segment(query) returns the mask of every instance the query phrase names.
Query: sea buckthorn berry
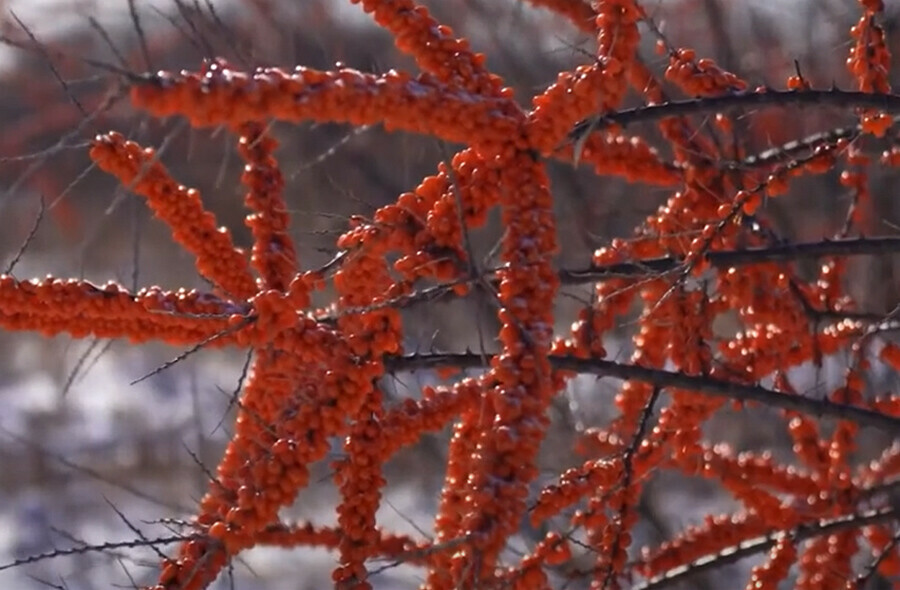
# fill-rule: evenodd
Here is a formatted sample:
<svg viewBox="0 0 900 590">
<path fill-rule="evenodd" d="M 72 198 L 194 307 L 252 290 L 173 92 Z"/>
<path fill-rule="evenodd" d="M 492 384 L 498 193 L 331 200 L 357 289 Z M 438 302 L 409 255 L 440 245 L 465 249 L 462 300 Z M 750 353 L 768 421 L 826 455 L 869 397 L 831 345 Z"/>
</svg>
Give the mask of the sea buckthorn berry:
<svg viewBox="0 0 900 590">
<path fill-rule="evenodd" d="M 771 175 L 766 179 L 765 189 L 766 195 L 770 197 L 774 197 L 782 195 L 788 192 L 788 183 L 784 177 L 777 175 Z"/>
<path fill-rule="evenodd" d="M 753 215 L 757 212 L 763 201 L 762 197 L 758 192 L 748 193 L 743 196 L 741 204 L 741 209 L 745 215 Z"/>
<path fill-rule="evenodd" d="M 810 251 L 782 247 L 824 223 L 819 214 L 787 224 L 756 215 L 766 197 L 787 193 L 792 179 L 844 169 L 837 190 L 846 194 L 845 236 L 868 233 L 879 202 L 870 193 L 870 142 L 853 128 L 810 135 L 785 107 L 810 87 L 799 71 L 763 109 L 747 102 L 741 119 L 705 108 L 723 102 L 690 100 L 639 125 L 578 123 L 624 110 L 626 99 L 659 106 L 686 97 L 747 101 L 747 83 L 695 49 L 655 44 L 666 65 L 662 77 L 640 57 L 652 28 L 638 0 L 532 1 L 561 15 L 596 41 L 596 57 L 563 72 L 527 106 L 454 31 L 413 0 L 357 0 L 419 71 L 368 74 L 345 67 L 240 70 L 222 59 L 205 59 L 200 69 L 133 79 L 132 104 L 155 117 L 182 116 L 194 127 L 217 127 L 234 134 L 241 159 L 247 247 L 237 247 L 197 190 L 181 185 L 160 163 L 166 151 L 140 145 L 115 132 L 95 137 L 88 152 L 98 166 L 146 201 L 211 286 L 204 290 L 148 288 L 135 293 L 120 284 L 0 276 L 0 327 L 43 334 L 162 342 L 191 349 L 240 346 L 252 362 L 242 373 L 231 438 L 191 521 L 195 532 L 161 562 L 157 589 L 200 590 L 211 586 L 240 551 L 256 546 L 313 547 L 334 552 L 333 578 L 343 587 L 366 590 L 377 562 L 403 560 L 425 569 L 423 588 L 546 588 L 575 573 L 596 586 L 651 579 L 768 537 L 770 558 L 753 569 L 748 587 L 774 589 L 796 564 L 800 589 L 832 588 L 854 578 L 861 527 L 873 556 L 892 543 L 891 523 L 858 524 L 859 499 L 900 476 L 900 451 L 887 444 L 864 466 L 856 458 L 859 425 L 900 416 L 900 396 L 868 397 L 873 370 L 900 369 L 900 344 L 883 343 L 875 369 L 870 360 L 881 320 L 850 296 L 856 277 L 839 244 L 823 240 L 812 267 L 794 262 Z M 294 248 L 276 141 L 267 122 L 375 125 L 467 145 L 425 178 L 374 212 L 346 211 L 346 230 L 331 243 L 341 252 L 319 270 L 305 272 Z M 638 198 L 661 203 L 641 221 L 597 245 L 589 269 L 567 273 L 557 256 L 567 233 L 546 160 L 576 156 L 604 181 L 620 177 L 634 196 L 647 184 L 666 192 Z M 381 518 L 392 458 L 450 428 L 433 539 L 389 532 Z M 639 556 L 635 551 L 645 487 L 660 469 L 715 480 L 740 512 L 710 515 Z M 419 319 L 441 311 L 431 294 L 452 300 L 483 290 L 497 307 L 491 352 L 403 354 L 404 346 L 421 341 Z M 892 71 L 881 0 L 859 0 L 847 66 L 859 92 L 887 94 Z M 708 424 L 734 409 L 729 421 L 748 418 L 745 409 L 769 404 L 791 438 L 783 453 L 742 452 L 706 440 L 724 433 Z M 329 455 L 338 499 L 332 526 L 285 522 L 280 518 Z M 610 416 L 582 407 L 603 425 L 583 429 L 568 387 L 596 372 L 620 375 Z M 803 394 L 797 368 L 823 365 L 827 358 L 850 367 L 828 398 L 858 411 Z M 569 470 L 545 459 L 561 424 L 585 459 Z M 885 136 L 894 122 L 875 102 L 854 111 L 863 133 Z M 507 560 L 527 518 L 546 535 L 516 562 Z M 434 384 L 408 390 L 392 386 L 392 375 L 421 369 Z M 484 268 L 469 258 L 470 233 L 479 252 L 495 237 L 497 258 Z M 804 539 L 790 534 L 848 517 L 837 531 Z M 589 563 L 569 564 L 573 529 Z M 572 423 L 554 420 L 556 402 L 572 401 Z M 878 571 L 896 574 L 900 560 L 892 548 Z M 625 356 L 602 364 L 610 338 Z M 889 148 L 882 163 L 900 163 L 900 148 Z M 489 220 L 498 220 L 496 237 L 479 234 Z M 833 108 L 820 102 L 803 103 L 810 112 Z M 562 281 L 581 293 L 563 299 Z"/>
<path fill-rule="evenodd" d="M 181 568 L 175 561 L 167 560 L 163 565 L 158 580 L 160 584 L 165 585 L 175 581 Z"/>
<path fill-rule="evenodd" d="M 792 90 L 808 90 L 810 87 L 809 83 L 803 78 L 797 75 L 789 76 L 787 83 L 787 87 Z"/>
<path fill-rule="evenodd" d="M 879 113 L 875 114 L 864 115 L 862 119 L 862 130 L 879 138 L 885 136 L 890 128 L 893 124 L 893 120 L 891 116 L 884 113 Z"/>
<path fill-rule="evenodd" d="M 725 115 L 721 113 L 717 113 L 714 120 L 717 127 L 722 131 L 726 133 L 731 133 L 733 130 L 733 123 L 732 119 Z"/>
<path fill-rule="evenodd" d="M 885 363 L 895 370 L 900 372 L 900 346 L 893 343 L 886 343 L 883 347 L 879 354 L 879 358 Z"/>
<path fill-rule="evenodd" d="M 227 525 L 223 522 L 219 521 L 210 526 L 208 532 L 209 536 L 220 541 L 222 541 L 225 537 L 227 535 L 228 529 Z"/>
<path fill-rule="evenodd" d="M 892 146 L 890 149 L 883 152 L 880 159 L 881 164 L 887 166 L 900 166 L 900 147 Z"/>
</svg>

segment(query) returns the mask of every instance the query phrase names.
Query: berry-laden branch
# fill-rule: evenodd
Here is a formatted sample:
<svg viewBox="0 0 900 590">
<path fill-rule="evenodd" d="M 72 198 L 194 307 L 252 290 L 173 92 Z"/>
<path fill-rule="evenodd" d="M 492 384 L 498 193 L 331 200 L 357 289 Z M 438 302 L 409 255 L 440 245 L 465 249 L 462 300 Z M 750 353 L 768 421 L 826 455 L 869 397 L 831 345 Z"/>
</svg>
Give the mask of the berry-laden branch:
<svg viewBox="0 0 900 590">
<path fill-rule="evenodd" d="M 638 0 L 531 0 L 591 36 L 591 56 L 530 96 L 519 96 L 470 43 L 411 0 L 356 0 L 417 69 L 370 73 L 347 67 L 246 67 L 209 55 L 197 69 L 124 76 L 133 110 L 150 119 L 179 117 L 195 128 L 221 128 L 244 164 L 240 180 L 249 250 L 222 226 L 202 192 L 179 183 L 161 152 L 115 131 L 100 132 L 90 142 L 91 162 L 139 197 L 190 259 L 210 290 L 128 289 L 111 281 L 102 287 L 81 279 L 26 280 L 0 275 L 0 325 L 4 330 L 165 343 L 189 349 L 230 347 L 250 351 L 229 440 L 189 523 L 191 533 L 147 543 L 178 542 L 177 552 L 163 557 L 152 590 L 198 590 L 209 587 L 247 551 L 262 545 L 317 548 L 331 552 L 335 588 L 367 590 L 387 559 L 416 566 L 423 589 L 564 588 L 578 575 L 593 588 L 655 588 L 769 549 L 768 561 L 749 572 L 748 587 L 774 589 L 797 567 L 797 588 L 847 588 L 875 572 L 886 577 L 900 571 L 891 501 L 870 493 L 900 477 L 900 451 L 889 445 L 864 466 L 856 462 L 863 427 L 879 428 L 893 440 L 900 431 L 900 395 L 881 384 L 884 375 L 900 370 L 900 349 L 878 332 L 896 327 L 896 316 L 859 312 L 849 265 L 861 255 L 895 256 L 900 239 L 867 232 L 873 192 L 869 168 L 900 163 L 895 149 L 872 163 L 857 144 L 888 134 L 900 101 L 887 84 L 890 62 L 878 1 L 862 0 L 848 63 L 857 90 L 813 90 L 799 73 L 787 81 L 789 90 L 755 89 L 737 74 L 668 41 Z M 277 127 L 307 122 L 370 126 L 462 144 L 437 170 L 366 217 L 353 215 L 333 246 L 340 253 L 326 266 L 305 271 Z M 548 162 L 571 157 L 590 166 L 598 178 L 616 177 L 656 210 L 593 252 L 584 268 L 559 268 L 561 197 Z M 444 428 L 450 431 L 431 530 L 418 536 L 391 530 L 382 517 L 389 461 Z M 652 546 L 643 535 L 641 501 L 665 471 L 712 480 L 738 507 Z M 480 353 L 411 353 L 403 350 L 417 335 L 409 304 L 439 315 L 437 296 L 465 296 L 477 289 L 493 307 L 497 327 Z M 791 200 L 791 180 L 834 172 L 853 203 L 837 236 L 802 243 L 771 215 L 770 199 Z M 804 136 L 762 153 L 737 131 L 729 111 L 759 107 L 781 111 L 790 106 L 854 109 L 860 125 Z M 544 458 L 558 430 L 553 409 L 583 375 L 620 379 L 604 423 L 579 424 L 567 432 L 578 456 Z M 760 405 L 791 442 L 783 454 L 733 451 L 725 441 L 711 440 L 717 420 L 743 420 Z M 285 523 L 281 515 L 311 483 L 314 467 L 337 452 L 330 465 L 336 508 L 326 523 Z M 473 235 L 490 232 L 490 215 L 499 221 L 495 265 L 479 277 Z M 409 371 L 427 372 L 430 384 L 406 395 L 390 392 L 388 376 Z M 660 78 L 642 53 L 642 22 L 658 40 L 667 66 Z M 802 392 L 801 384 L 827 363 L 840 368 L 822 396 Z M 584 295 L 571 319 L 560 305 L 563 285 Z M 623 135 L 621 127 L 637 121 L 656 124 L 647 137 Z M 854 559 L 864 542 L 878 562 L 863 573 Z M 610 359 L 606 348 L 622 342 L 625 358 Z M 811 271 L 793 263 L 804 257 L 819 261 Z M 752 130 L 756 112 L 739 125 Z M 630 95 L 646 106 L 626 108 Z M 142 59 L 151 61 L 141 32 Z"/>
<path fill-rule="evenodd" d="M 794 545 L 815 537 L 825 536 L 844 529 L 861 527 L 870 524 L 891 521 L 898 517 L 895 509 L 884 509 L 857 514 L 853 514 L 823 522 L 807 524 L 786 532 L 744 541 L 739 545 L 727 548 L 719 553 L 673 569 L 642 584 L 635 586 L 633 590 L 654 590 L 665 588 L 688 579 L 710 569 L 716 568 L 777 546 L 784 541 Z"/>
</svg>

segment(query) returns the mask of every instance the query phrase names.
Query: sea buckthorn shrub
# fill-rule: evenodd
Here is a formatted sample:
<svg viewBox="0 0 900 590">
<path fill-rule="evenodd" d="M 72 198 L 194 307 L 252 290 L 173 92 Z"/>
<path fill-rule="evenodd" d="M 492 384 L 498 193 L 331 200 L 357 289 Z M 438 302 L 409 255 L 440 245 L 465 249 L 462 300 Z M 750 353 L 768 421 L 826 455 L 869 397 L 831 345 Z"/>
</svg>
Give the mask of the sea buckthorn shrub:
<svg viewBox="0 0 900 590">
<path fill-rule="evenodd" d="M 801 47 L 774 27 L 775 17 L 732 3 L 674 2 L 659 8 L 638 0 L 518 0 L 502 3 L 357 0 L 336 11 L 333 3 L 178 4 L 168 16 L 138 2 L 125 3 L 119 28 L 90 18 L 83 32 L 47 41 L 13 15 L 3 27 L 4 41 L 29 56 L 6 77 L 22 116 L 3 143 L 8 262 L 0 278 L 0 325 L 8 351 L 33 356 L 43 343 L 79 347 L 47 387 L 60 395 L 23 414 L 21 398 L 40 397 L 36 387 L 12 393 L 15 423 L 2 429 L 26 451 L 3 454 L 6 492 L 14 501 L 12 551 L 0 571 L 14 585 L 129 585 L 156 590 L 190 590 L 256 583 L 272 588 L 617 588 L 710 587 L 849 589 L 894 587 L 900 575 L 895 490 L 900 469 L 899 343 L 894 256 L 900 250 L 890 185 L 900 158 L 893 126 L 900 100 L 891 90 L 894 14 L 881 1 L 855 1 L 838 38 Z M 69 532 L 48 519 L 43 507 L 106 498 L 124 537 L 98 539 L 87 518 Z M 84 412 L 86 433 L 59 426 L 68 418 L 48 406 Z M 114 377 L 78 385 L 99 361 Z M 782 7 L 784 24 L 822 7 Z M 158 361 L 139 374 L 136 350 Z M 46 482 L 61 474 L 73 478 L 55 489 Z M 552 39 L 567 39 L 564 59 Z"/>
</svg>

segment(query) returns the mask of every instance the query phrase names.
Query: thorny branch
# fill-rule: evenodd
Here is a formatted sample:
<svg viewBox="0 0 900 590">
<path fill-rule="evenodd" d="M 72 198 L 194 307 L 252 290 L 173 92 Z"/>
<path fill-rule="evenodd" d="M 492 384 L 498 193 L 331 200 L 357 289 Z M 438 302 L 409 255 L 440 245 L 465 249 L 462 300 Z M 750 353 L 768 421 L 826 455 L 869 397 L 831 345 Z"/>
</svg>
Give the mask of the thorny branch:
<svg viewBox="0 0 900 590">
<path fill-rule="evenodd" d="M 735 108 L 775 106 L 827 106 L 845 109 L 855 109 L 862 108 L 875 109 L 894 115 L 900 114 L 900 95 L 843 90 L 836 88 L 825 90 L 791 90 L 783 91 L 767 88 L 760 91 L 749 91 L 741 93 L 733 93 L 710 97 L 705 97 L 612 111 L 593 116 L 580 122 L 570 131 L 570 137 L 574 139 L 580 138 L 586 131 L 594 131 L 608 125 L 626 126 L 633 123 L 656 121 L 668 117 L 678 117 L 719 112 Z"/>
<path fill-rule="evenodd" d="M 551 356 L 550 360 L 555 369 L 617 379 L 641 381 L 665 388 L 675 388 L 710 396 L 726 398 L 742 402 L 755 402 L 765 405 L 815 416 L 851 421 L 883 430 L 889 433 L 900 433 L 900 417 L 895 417 L 861 407 L 831 401 L 827 399 L 817 399 L 783 393 L 756 385 L 745 384 L 713 377 L 688 375 L 684 373 L 625 364 L 603 359 L 581 359 Z M 454 367 L 462 369 L 476 369 L 485 367 L 482 355 L 471 353 L 413 353 L 406 355 L 386 358 L 385 363 L 393 371 Z"/>
</svg>

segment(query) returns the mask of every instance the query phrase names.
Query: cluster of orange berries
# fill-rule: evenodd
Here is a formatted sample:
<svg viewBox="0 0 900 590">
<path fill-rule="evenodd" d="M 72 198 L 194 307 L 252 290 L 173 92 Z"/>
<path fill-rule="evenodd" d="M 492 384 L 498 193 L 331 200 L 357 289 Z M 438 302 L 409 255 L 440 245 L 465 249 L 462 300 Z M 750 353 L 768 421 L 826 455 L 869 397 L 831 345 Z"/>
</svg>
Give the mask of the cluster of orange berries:
<svg viewBox="0 0 900 590">
<path fill-rule="evenodd" d="M 879 559 L 877 570 L 880 575 L 889 578 L 900 575 L 900 556 L 896 551 L 892 549 L 894 544 L 894 535 L 887 527 L 874 525 L 866 527 L 863 532 L 866 540 L 872 548 L 872 551 Z"/>
<path fill-rule="evenodd" d="M 623 467 L 621 459 L 591 459 L 578 468 L 571 468 L 560 474 L 557 482 L 546 487 L 542 490 L 530 512 L 530 520 L 533 526 L 537 527 L 545 521 L 559 513 L 567 507 L 576 503 L 588 493 L 601 489 L 611 489 L 621 477 L 623 472 Z"/>
<path fill-rule="evenodd" d="M 65 333 L 79 339 L 91 335 L 101 338 L 127 337 L 133 344 L 159 340 L 174 345 L 183 345 L 205 340 L 226 329 L 231 318 L 240 318 L 249 312 L 250 307 L 231 303 L 210 294 L 192 290 L 165 291 L 156 287 L 132 293 L 114 281 L 100 287 L 82 280 L 51 278 L 23 281 L 6 274 L 0 276 L 0 323 L 7 330 L 35 330 L 49 337 Z M 236 341 L 235 335 L 224 335 L 209 345 L 222 346 Z"/>
<path fill-rule="evenodd" d="M 748 215 L 755 215 L 763 201 L 763 197 L 774 198 L 788 193 L 791 179 L 808 175 L 814 175 L 826 173 L 834 168 L 837 154 L 847 154 L 852 151 L 849 140 L 841 139 L 831 144 L 827 143 L 816 145 L 808 156 L 792 160 L 788 163 L 779 167 L 772 171 L 766 176 L 765 181 L 752 190 L 746 189 L 739 190 L 735 195 L 734 202 L 740 205 L 742 212 Z M 724 208 L 719 215 L 726 214 Z"/>
<path fill-rule="evenodd" d="M 747 89 L 747 83 L 735 75 L 720 68 L 713 60 L 706 58 L 696 59 L 696 54 L 694 50 L 686 48 L 680 48 L 669 54 L 669 64 L 665 72 L 665 76 L 668 81 L 676 84 L 691 96 L 708 97 L 730 92 L 741 92 Z"/>
<path fill-rule="evenodd" d="M 722 345 L 756 355 L 777 343 L 781 352 L 774 352 L 748 374 L 747 379 L 752 382 L 785 364 L 798 365 L 813 357 L 821 334 L 810 333 L 806 310 L 800 301 L 783 295 L 794 278 L 781 267 L 760 265 L 757 276 L 749 276 L 742 287 L 737 286 L 717 305 L 710 305 L 712 318 L 725 308 L 743 307 L 742 317 L 753 327 Z M 708 222 L 702 226 L 699 238 L 687 246 L 673 237 L 684 232 L 684 227 L 697 227 L 697 219 L 722 219 L 734 211 L 733 204 L 706 204 L 696 193 L 688 190 L 675 197 L 649 225 L 654 228 L 654 239 L 637 238 L 598 253 L 596 264 L 612 264 L 637 254 L 644 259 L 670 252 L 692 253 L 702 247 L 728 248 L 736 236 L 732 225 L 718 227 Z M 581 336 L 567 341 L 557 340 L 557 351 L 584 356 L 603 353 L 600 338 L 605 328 L 605 319 L 619 315 L 608 311 L 613 300 L 618 309 L 628 308 L 632 297 L 626 292 L 629 281 L 618 279 L 597 286 L 598 301 L 590 314 L 584 312 L 572 330 Z M 848 147 L 844 144 L 816 146 L 810 157 L 772 174 L 759 191 L 739 191 L 733 201 L 749 216 L 757 212 L 763 194 L 774 196 L 786 193 L 788 177 L 824 172 L 833 168 L 836 154 Z M 785 515 L 798 518 L 773 495 L 760 493 L 746 481 L 738 485 L 733 479 L 734 492 L 748 501 L 754 513 L 741 519 L 744 530 L 737 536 L 720 538 L 716 544 L 722 548 L 764 531 L 763 521 L 782 523 Z M 670 359 L 652 351 L 664 350 L 667 342 L 670 351 L 698 350 L 705 338 L 690 346 L 681 341 L 685 337 L 662 333 L 648 325 L 641 328 L 634 358 L 655 366 Z M 775 587 L 795 558 L 796 550 L 788 540 L 778 544 L 769 564 L 754 573 L 754 580 L 764 587 Z M 770 464 L 757 476 L 778 478 L 778 489 L 816 498 L 821 481 L 795 472 L 781 472 Z M 679 78 L 689 92 L 706 96 L 745 89 L 745 84 L 724 74 L 706 85 L 692 85 L 692 78 L 686 75 Z M 629 400 L 627 414 L 634 416 L 639 412 L 648 393 L 647 388 L 628 383 L 616 402 Z M 545 488 L 537 517 L 545 518 L 556 511 L 551 500 L 566 498 L 564 505 L 579 497 L 578 492 L 558 495 L 565 487 Z M 689 402 L 685 399 L 685 408 L 669 413 L 673 427 L 680 431 L 690 430 L 687 424 Z M 832 270 L 811 301 L 823 302 L 836 284 Z M 848 325 L 848 330 L 836 330 L 843 336 L 829 341 L 828 350 L 858 333 L 858 326 Z M 754 284 L 771 284 L 773 276 L 782 294 L 771 296 L 753 289 Z M 654 325 L 665 323 L 665 304 L 656 306 L 652 319 Z M 658 302 L 661 292 L 645 284 L 645 302 Z M 735 464 L 735 474 L 748 473 L 750 458 Z M 684 554 L 669 563 L 673 566 L 685 564 L 690 559 Z M 692 366 L 691 353 L 685 355 L 677 366 Z M 819 447 L 813 442 L 802 442 L 803 452 Z M 710 523 L 710 529 L 733 525 L 724 521 Z M 683 319 L 673 307 L 670 314 L 675 324 Z M 715 551 L 708 547 L 697 551 L 696 558 Z M 714 182 L 703 184 L 703 192 L 709 195 Z M 744 366 L 748 360 L 744 356 L 732 366 Z M 709 319 L 699 319 L 698 326 L 709 326 Z M 714 65 L 705 61 L 703 70 L 710 71 Z M 742 341 L 749 334 L 761 341 Z M 686 464 L 693 453 L 681 454 Z M 694 59 L 689 53 L 672 57 Z M 840 305 L 839 299 L 830 299 L 827 304 Z M 792 87 L 802 87 L 798 78 Z M 705 363 L 698 357 L 697 368 Z M 836 458 L 844 455 L 836 448 Z M 575 347 L 580 340 L 586 347 Z"/>
<path fill-rule="evenodd" d="M 850 34 L 855 41 L 847 61 L 847 67 L 857 80 L 859 89 L 865 92 L 890 93 L 889 73 L 890 69 L 890 53 L 886 45 L 884 28 L 876 23 L 876 15 L 884 9 L 880 4 L 876 10 L 868 6 L 858 23 L 851 27 Z"/>
<path fill-rule="evenodd" d="M 381 233 L 387 245 L 401 254 L 393 268 L 409 283 L 421 278 L 431 278 L 449 282 L 467 277 L 468 255 L 464 247 L 462 220 L 470 229 L 486 223 L 488 210 L 497 204 L 499 194 L 496 189 L 499 178 L 497 169 L 489 165 L 471 148 L 455 155 L 449 167 L 443 163 L 439 166 L 439 174 L 427 177 L 413 191 L 401 194 L 396 203 L 380 208 L 374 217 L 378 229 L 362 225 L 358 233 L 375 232 Z M 357 233 L 351 232 L 340 238 L 345 247 L 357 241 Z M 464 283 L 456 283 L 456 293 L 464 294 L 469 286 Z M 458 209 L 460 204 L 464 210 L 461 215 Z"/>
<path fill-rule="evenodd" d="M 159 161 L 153 148 L 143 148 L 135 142 L 126 140 L 122 134 L 114 132 L 95 138 L 89 155 L 101 169 L 117 178 L 121 183 L 147 199 L 148 205 L 155 214 L 172 228 L 173 238 L 189 252 L 195 255 L 198 271 L 228 293 L 239 298 L 248 298 L 256 292 L 256 285 L 250 274 L 247 258 L 235 247 L 229 231 L 217 225 L 214 215 L 204 208 L 199 191 L 185 187 L 174 181 Z"/>
<path fill-rule="evenodd" d="M 797 551 L 795 543 L 789 535 L 785 534 L 778 539 L 770 551 L 768 560 L 764 563 L 753 568 L 748 587 L 757 590 L 777 590 L 779 583 L 787 577 L 790 569 L 796 561 Z"/>
<path fill-rule="evenodd" d="M 152 80 L 131 87 L 131 99 L 134 106 L 160 118 L 178 115 L 185 116 L 194 127 L 226 125 L 236 129 L 246 122 L 273 118 L 285 121 L 345 122 L 358 126 L 380 122 L 389 130 L 403 130 L 432 135 L 454 142 L 493 141 L 502 145 L 515 133 L 520 110 L 509 98 L 474 95 L 460 88 L 429 79 L 391 70 L 379 77 L 348 68 L 324 71 L 298 66 L 292 73 L 276 68 L 262 68 L 250 74 L 234 69 L 221 59 L 208 61 L 202 72 L 157 73 Z"/>
<path fill-rule="evenodd" d="M 249 189 L 243 202 L 252 213 L 247 216 L 246 223 L 250 228 L 254 238 L 254 244 L 250 260 L 251 265 L 255 268 L 267 287 L 281 291 L 287 291 L 294 276 L 297 265 L 296 255 L 293 244 L 289 237 L 288 230 L 290 220 L 283 197 L 284 178 L 273 155 L 279 143 L 265 132 L 261 123 L 248 123 L 241 127 L 238 151 L 246 162 L 241 181 Z M 293 301 L 297 309 L 305 309 L 310 301 L 302 299 Z"/>
<path fill-rule="evenodd" d="M 768 533 L 769 528 L 764 520 L 757 516 L 747 513 L 740 513 L 733 515 L 706 516 L 702 525 L 688 527 L 676 538 L 663 543 L 656 550 L 644 549 L 637 569 L 646 577 L 651 578 L 680 566 L 686 565 L 708 556 L 714 556 L 737 545 L 743 541 L 756 538 Z"/>
<path fill-rule="evenodd" d="M 333 462 L 334 478 L 342 499 L 337 508 L 338 522 L 344 534 L 339 544 L 340 563 L 333 573 L 333 579 L 337 584 L 360 590 L 370 588 L 367 578 L 366 561 L 376 553 L 379 535 L 376 516 L 381 500 L 381 490 L 387 483 L 382 474 L 383 465 L 390 456 L 390 433 L 381 428 L 385 410 L 380 389 L 371 381 L 356 392 L 358 405 L 349 418 L 353 421 L 344 443 L 345 457 Z M 381 232 L 360 232 L 358 227 L 351 230 L 341 238 L 355 241 L 354 251 L 335 276 L 335 286 L 339 296 L 337 309 L 349 311 L 338 318 L 338 329 L 360 364 L 366 364 L 379 376 L 384 373 L 383 356 L 401 351 L 402 325 L 399 311 L 390 307 L 354 313 L 355 308 L 378 303 L 399 293 L 399 287 L 392 279 L 386 257 L 390 244 L 397 241 L 393 234 L 404 233 L 402 224 Z"/>
<path fill-rule="evenodd" d="M 536 474 L 534 463 L 541 442 L 546 409 L 553 395 L 550 366 L 547 357 L 555 287 L 558 280 L 550 264 L 550 257 L 556 250 L 553 220 L 549 212 L 552 204 L 542 168 L 528 153 L 522 152 L 502 168 L 501 183 L 505 186 L 517 186 L 519 190 L 505 193 L 502 200 L 503 220 L 507 228 L 502 254 L 506 265 L 500 272 L 499 298 L 504 307 L 499 313 L 501 324 L 499 335 L 502 351 L 496 359 L 502 359 L 492 371 L 497 384 L 486 392 L 486 400 L 496 417 L 491 428 L 478 434 L 479 452 L 471 456 L 468 480 L 464 484 L 467 496 L 462 506 L 454 507 L 465 511 L 457 524 L 460 534 L 474 534 L 471 551 L 477 551 L 486 569 L 470 574 L 479 579 L 490 575 L 508 536 L 515 531 L 524 512 L 527 484 Z M 450 565 L 451 571 L 465 571 L 465 562 L 456 558 Z"/>
<path fill-rule="evenodd" d="M 755 381 L 777 370 L 787 362 L 800 364 L 809 357 L 814 345 L 813 336 L 809 331 L 809 322 L 801 302 L 789 296 L 788 276 L 778 268 L 764 265 L 755 266 L 740 269 L 729 269 L 718 279 L 721 307 L 738 310 L 748 327 L 718 346 L 721 359 L 733 367 L 741 367 L 744 378 Z M 772 287 L 765 289 L 757 288 L 757 279 L 766 281 Z"/>
<path fill-rule="evenodd" d="M 639 182 L 651 185 L 670 187 L 678 183 L 682 173 L 678 168 L 661 160 L 656 150 L 648 145 L 644 139 L 637 136 L 628 137 L 624 135 L 593 133 L 583 143 L 580 154 L 580 161 L 590 164 L 597 175 L 619 176 L 633 183 Z"/>
<path fill-rule="evenodd" d="M 501 584 L 505 587 L 510 587 L 516 590 L 529 590 L 535 588 L 548 588 L 549 577 L 544 568 L 562 565 L 572 559 L 572 553 L 569 541 L 556 532 L 548 532 L 529 554 L 525 555 L 517 564 L 508 567 L 497 576 Z"/>
<path fill-rule="evenodd" d="M 883 3 L 879 1 L 859 0 L 865 11 L 850 31 L 850 36 L 855 40 L 847 61 L 847 67 L 857 81 L 859 90 L 866 92 L 889 93 L 891 89 L 889 80 L 890 64 L 890 53 L 885 42 L 885 30 L 877 21 L 877 17 L 883 10 Z M 866 110 L 861 113 L 861 123 L 863 131 L 882 138 L 893 124 L 893 118 L 888 114 L 871 110 Z"/>
<path fill-rule="evenodd" d="M 598 46 L 596 63 L 577 67 L 574 72 L 561 72 L 555 83 L 533 99 L 528 125 L 529 143 L 541 153 L 551 152 L 579 120 L 617 108 L 627 91 L 627 70 L 634 60 L 640 37 L 637 25 L 643 14 L 634 0 L 616 0 L 596 4 L 595 30 Z"/>
<path fill-rule="evenodd" d="M 294 336 L 295 341 L 304 342 L 305 362 L 298 363 L 295 356 L 276 350 L 262 352 L 245 387 L 240 413 L 235 424 L 235 434 L 218 469 L 218 478 L 202 502 L 197 524 L 207 529 L 211 542 L 199 544 L 200 558 L 212 560 L 201 568 L 197 567 L 197 548 L 184 547 L 180 553 L 176 579 L 182 588 L 200 588 L 215 575 L 222 562 L 215 557 L 220 553 L 230 556 L 257 543 L 257 535 L 276 520 L 278 509 L 292 501 L 298 491 L 308 483 L 308 465 L 324 456 L 330 448 L 327 438 L 346 432 L 346 415 L 355 415 L 371 389 L 372 378 L 379 374 L 375 366 L 353 366 L 352 356 L 334 337 L 312 322 L 307 334 Z"/>
<path fill-rule="evenodd" d="M 351 0 L 362 5 L 364 11 L 372 14 L 376 23 L 392 34 L 397 48 L 403 52 L 413 55 L 421 69 L 441 81 L 463 88 L 472 93 L 483 96 L 501 96 L 510 94 L 510 90 L 503 88 L 502 79 L 484 69 L 485 55 L 471 51 L 467 40 L 454 37 L 452 28 L 439 24 L 430 14 L 426 7 L 416 4 L 410 0 L 401 0 L 388 5 L 377 0 Z"/>
</svg>

